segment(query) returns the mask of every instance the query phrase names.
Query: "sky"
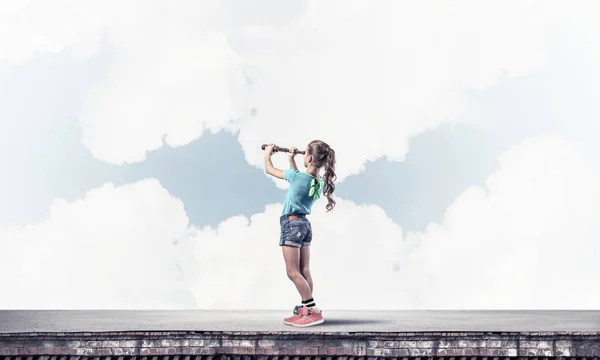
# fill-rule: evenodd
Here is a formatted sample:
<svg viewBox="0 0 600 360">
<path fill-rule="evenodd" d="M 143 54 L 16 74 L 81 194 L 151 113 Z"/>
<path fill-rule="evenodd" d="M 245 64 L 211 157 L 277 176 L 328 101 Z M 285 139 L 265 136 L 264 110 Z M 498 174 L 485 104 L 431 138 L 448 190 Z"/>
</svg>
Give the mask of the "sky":
<svg viewBox="0 0 600 360">
<path fill-rule="evenodd" d="M 597 2 L 528 1 L 256 0 L 251 5 L 241 0 L 65 1 L 16 0 L 0 2 L 0 192 L 0 283 L 4 292 L 16 295 L 0 297 L 1 309 L 291 309 L 301 299 L 287 275 L 279 244 L 279 217 L 287 183 L 265 175 L 261 143 L 302 148 L 313 139 L 323 139 L 335 149 L 337 158 L 336 208 L 328 214 L 325 199 L 317 200 L 310 218 L 314 231 L 311 258 L 315 302 L 324 309 L 594 309 L 600 300 L 600 289 L 592 285 L 600 275 L 599 251 L 600 169 L 598 138 L 600 134 L 600 31 L 593 15 L 600 9 Z M 286 155 L 274 154 L 274 165 L 286 167 Z"/>
</svg>

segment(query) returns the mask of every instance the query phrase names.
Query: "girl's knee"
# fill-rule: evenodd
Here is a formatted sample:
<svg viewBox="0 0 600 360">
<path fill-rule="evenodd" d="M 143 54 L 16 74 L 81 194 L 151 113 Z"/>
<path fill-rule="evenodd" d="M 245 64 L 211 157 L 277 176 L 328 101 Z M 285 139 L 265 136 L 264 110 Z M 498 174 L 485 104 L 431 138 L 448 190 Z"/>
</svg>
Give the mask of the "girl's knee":
<svg viewBox="0 0 600 360">
<path fill-rule="evenodd" d="M 303 277 L 301 273 L 297 271 L 288 271 L 287 274 L 288 278 L 293 281 L 297 279 L 299 279 Z"/>
</svg>

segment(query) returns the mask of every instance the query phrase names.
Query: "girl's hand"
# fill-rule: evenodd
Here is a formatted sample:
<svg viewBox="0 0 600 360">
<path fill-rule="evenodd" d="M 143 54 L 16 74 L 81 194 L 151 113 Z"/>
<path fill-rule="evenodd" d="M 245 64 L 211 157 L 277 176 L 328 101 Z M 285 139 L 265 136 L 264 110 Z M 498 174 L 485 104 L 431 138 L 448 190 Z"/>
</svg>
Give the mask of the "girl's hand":
<svg viewBox="0 0 600 360">
<path fill-rule="evenodd" d="M 289 148 L 290 151 L 288 155 L 291 158 L 289 159 L 293 159 L 297 153 L 297 148 L 292 146 L 290 147 Z"/>
<path fill-rule="evenodd" d="M 271 157 L 273 150 L 275 146 L 275 144 L 268 144 L 264 151 L 265 151 L 265 157 Z"/>
</svg>

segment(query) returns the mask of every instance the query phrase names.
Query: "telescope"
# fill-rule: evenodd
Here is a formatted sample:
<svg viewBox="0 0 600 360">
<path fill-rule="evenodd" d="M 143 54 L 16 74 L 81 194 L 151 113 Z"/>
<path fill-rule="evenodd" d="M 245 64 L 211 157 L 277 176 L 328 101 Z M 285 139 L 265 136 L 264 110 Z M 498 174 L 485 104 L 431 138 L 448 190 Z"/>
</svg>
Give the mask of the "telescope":
<svg viewBox="0 0 600 360">
<path fill-rule="evenodd" d="M 290 149 L 277 146 L 274 146 L 273 151 L 274 152 L 284 152 L 288 153 L 291 152 Z M 296 150 L 295 153 L 300 154 L 304 154 L 305 152 L 306 151 Z M 267 144 L 263 144 L 261 147 L 262 151 L 263 150 L 268 146 Z"/>
</svg>

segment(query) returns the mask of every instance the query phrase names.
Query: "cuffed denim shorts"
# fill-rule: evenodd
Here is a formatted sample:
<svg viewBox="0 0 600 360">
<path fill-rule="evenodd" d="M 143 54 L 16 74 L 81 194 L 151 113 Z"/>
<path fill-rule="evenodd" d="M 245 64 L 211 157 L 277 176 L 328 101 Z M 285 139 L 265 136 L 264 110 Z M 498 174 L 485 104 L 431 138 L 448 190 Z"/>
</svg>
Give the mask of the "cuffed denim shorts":
<svg viewBox="0 0 600 360">
<path fill-rule="evenodd" d="M 288 214 L 280 217 L 281 234 L 280 237 L 280 246 L 286 245 L 298 247 L 310 245 L 312 240 L 312 230 L 311 225 L 305 214 Z"/>
</svg>

